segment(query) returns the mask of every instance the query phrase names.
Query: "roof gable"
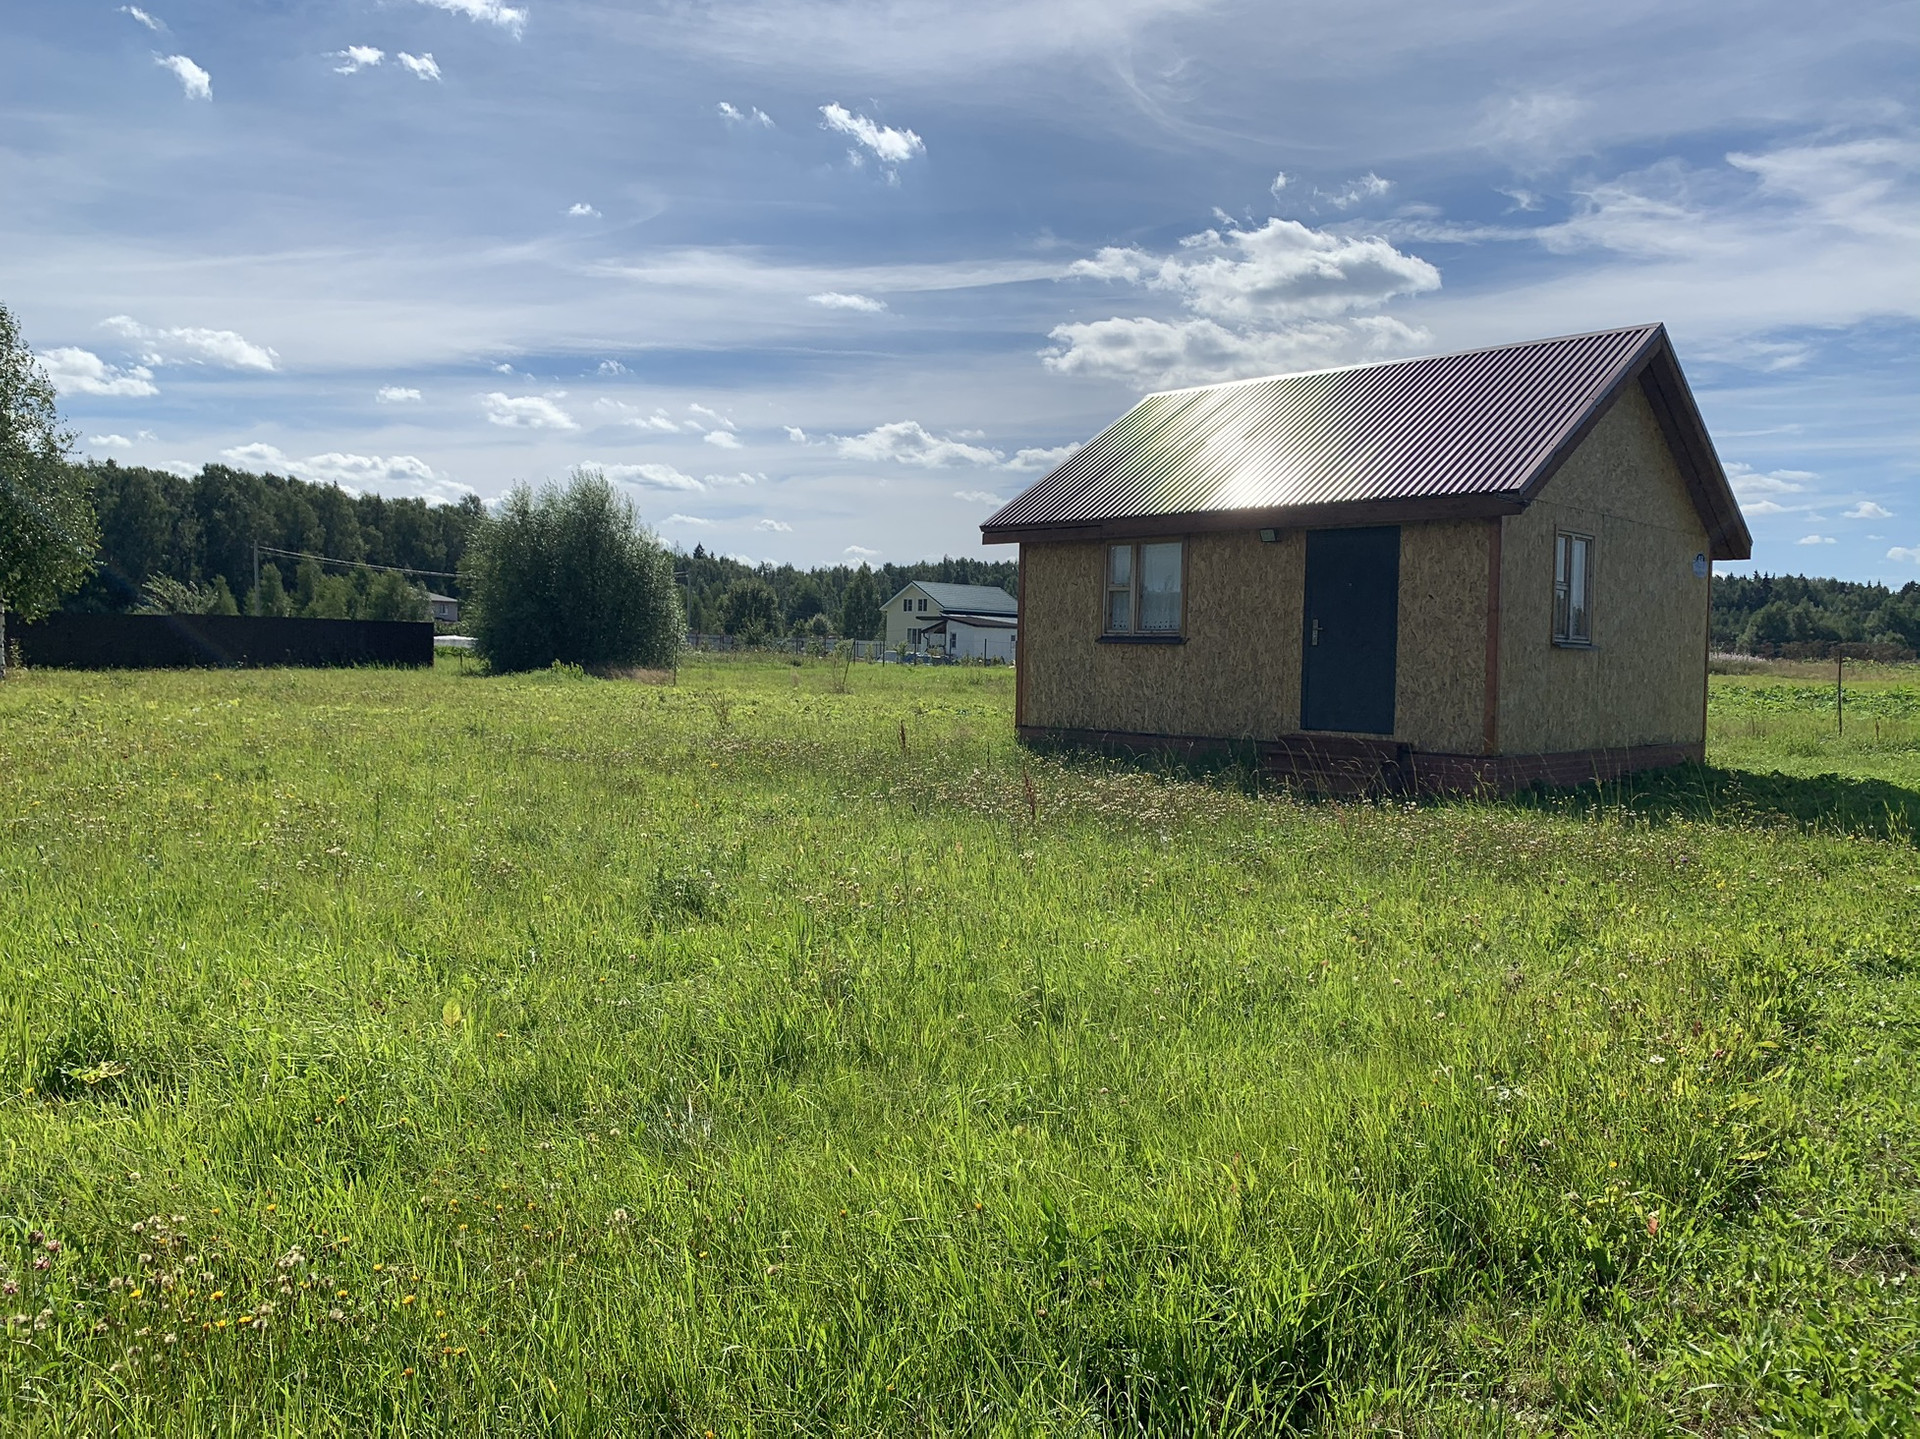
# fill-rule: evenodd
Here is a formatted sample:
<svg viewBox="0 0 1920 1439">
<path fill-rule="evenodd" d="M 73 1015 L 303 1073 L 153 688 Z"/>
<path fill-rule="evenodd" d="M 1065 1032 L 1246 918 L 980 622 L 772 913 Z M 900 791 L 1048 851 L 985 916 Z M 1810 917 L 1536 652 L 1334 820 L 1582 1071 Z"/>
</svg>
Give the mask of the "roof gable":
<svg viewBox="0 0 1920 1439">
<path fill-rule="evenodd" d="M 990 613 L 1017 613 L 1018 601 L 1001 587 L 918 581 L 911 581 L 885 603 L 889 604 L 910 590 L 917 590 L 933 600 L 941 609 Z"/>
<path fill-rule="evenodd" d="M 1462 353 L 1206 386 L 1147 396 L 1099 436 L 992 516 L 982 527 L 986 543 L 1141 534 L 1156 530 L 1385 523 L 1517 513 L 1527 506 L 1629 383 L 1641 383 L 1719 558 L 1746 558 L 1752 542 L 1663 327 L 1650 325 Z"/>
</svg>

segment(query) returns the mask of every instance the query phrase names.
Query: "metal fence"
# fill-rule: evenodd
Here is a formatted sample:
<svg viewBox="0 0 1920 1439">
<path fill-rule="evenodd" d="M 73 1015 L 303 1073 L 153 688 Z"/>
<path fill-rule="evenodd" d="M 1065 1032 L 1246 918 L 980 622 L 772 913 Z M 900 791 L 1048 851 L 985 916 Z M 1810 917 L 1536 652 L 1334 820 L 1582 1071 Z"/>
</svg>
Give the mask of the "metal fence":
<svg viewBox="0 0 1920 1439">
<path fill-rule="evenodd" d="M 31 624 L 8 627 L 7 638 L 18 645 L 22 661 L 29 666 L 82 669 L 159 668 L 218 666 L 275 666 L 432 665 L 435 652 L 432 623 L 207 615 L 150 615 L 55 613 Z"/>
<path fill-rule="evenodd" d="M 869 640 L 841 641 L 831 637 L 805 636 L 770 638 L 751 643 L 730 635 L 689 633 L 686 641 L 690 649 L 707 652 L 741 652 L 754 651 L 830 657 L 840 643 L 851 644 L 854 659 L 871 662 L 892 657 L 884 642 Z"/>
</svg>

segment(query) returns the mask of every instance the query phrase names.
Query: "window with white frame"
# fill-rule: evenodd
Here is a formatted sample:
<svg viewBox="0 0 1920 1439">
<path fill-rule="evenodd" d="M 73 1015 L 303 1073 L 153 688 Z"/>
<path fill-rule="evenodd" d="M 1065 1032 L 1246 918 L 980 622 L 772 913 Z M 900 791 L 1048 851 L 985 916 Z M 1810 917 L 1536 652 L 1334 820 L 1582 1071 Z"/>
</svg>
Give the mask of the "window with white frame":
<svg viewBox="0 0 1920 1439">
<path fill-rule="evenodd" d="M 1591 599 L 1593 556 L 1593 537 L 1560 531 L 1556 536 L 1554 588 L 1553 643 L 1567 646 L 1587 646 L 1592 644 Z"/>
<path fill-rule="evenodd" d="M 1176 540 L 1125 543 L 1109 545 L 1106 571 L 1105 630 L 1108 635 L 1178 635 L 1183 619 L 1183 544 Z"/>
</svg>

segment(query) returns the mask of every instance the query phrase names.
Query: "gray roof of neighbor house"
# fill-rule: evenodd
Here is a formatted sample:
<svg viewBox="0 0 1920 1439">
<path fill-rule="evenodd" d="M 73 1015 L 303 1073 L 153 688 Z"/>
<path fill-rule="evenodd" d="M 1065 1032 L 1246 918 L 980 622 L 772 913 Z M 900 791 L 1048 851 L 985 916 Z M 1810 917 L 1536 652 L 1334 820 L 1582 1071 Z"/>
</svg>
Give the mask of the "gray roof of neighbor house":
<svg viewBox="0 0 1920 1439">
<path fill-rule="evenodd" d="M 888 604 L 908 589 L 917 588 L 938 604 L 943 611 L 957 611 L 983 613 L 1018 613 L 1018 601 L 1001 587 L 913 581 L 889 599 Z"/>
<path fill-rule="evenodd" d="M 1663 326 L 1656 324 L 1454 354 L 1241 381 L 1149 395 L 1092 441 L 982 524 L 985 543 L 1134 536 L 1170 530 L 1349 525 L 1492 516 L 1523 511 L 1628 384 L 1638 383 L 1656 415 L 1719 559 L 1748 558 L 1752 540 Z"/>
</svg>

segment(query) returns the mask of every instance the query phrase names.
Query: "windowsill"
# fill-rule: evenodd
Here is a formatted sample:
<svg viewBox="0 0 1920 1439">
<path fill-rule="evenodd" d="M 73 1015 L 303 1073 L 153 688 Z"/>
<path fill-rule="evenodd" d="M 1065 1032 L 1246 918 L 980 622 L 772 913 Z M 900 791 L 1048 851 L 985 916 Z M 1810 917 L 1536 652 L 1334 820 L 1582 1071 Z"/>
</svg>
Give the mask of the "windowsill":
<svg viewBox="0 0 1920 1439">
<path fill-rule="evenodd" d="M 1163 645 L 1178 645 L 1186 643 L 1184 636 L 1176 633 L 1136 633 L 1132 634 L 1106 634 L 1099 636 L 1096 642 L 1103 644 Z"/>
<path fill-rule="evenodd" d="M 1554 639 L 1551 643 L 1554 648 L 1559 649 L 1590 651 L 1598 647 L 1590 640 L 1578 640 Z"/>
</svg>

